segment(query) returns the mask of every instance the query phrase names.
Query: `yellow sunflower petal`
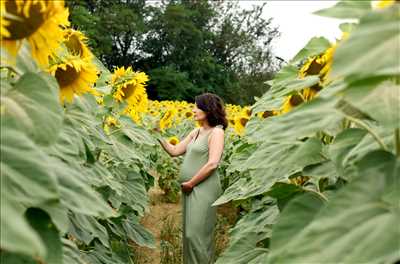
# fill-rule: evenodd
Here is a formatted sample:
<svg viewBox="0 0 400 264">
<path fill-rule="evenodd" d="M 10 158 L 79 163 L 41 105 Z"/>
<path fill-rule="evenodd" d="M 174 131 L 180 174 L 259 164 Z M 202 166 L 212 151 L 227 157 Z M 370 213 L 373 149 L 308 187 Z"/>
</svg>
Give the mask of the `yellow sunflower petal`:
<svg viewBox="0 0 400 264">
<path fill-rule="evenodd" d="M 63 39 L 64 34 L 62 27 L 67 27 L 70 23 L 68 20 L 69 12 L 64 6 L 64 0 L 55 1 L 35 0 L 15 1 L 17 0 L 7 0 L 4 5 L 6 14 L 8 12 L 11 16 L 7 18 L 5 27 L 10 34 L 8 36 L 1 34 L 1 45 L 7 49 L 12 56 L 15 56 L 18 51 L 22 41 L 26 39 L 30 45 L 32 55 L 38 62 L 41 66 L 47 66 L 49 61 L 49 57 L 59 46 Z"/>
</svg>

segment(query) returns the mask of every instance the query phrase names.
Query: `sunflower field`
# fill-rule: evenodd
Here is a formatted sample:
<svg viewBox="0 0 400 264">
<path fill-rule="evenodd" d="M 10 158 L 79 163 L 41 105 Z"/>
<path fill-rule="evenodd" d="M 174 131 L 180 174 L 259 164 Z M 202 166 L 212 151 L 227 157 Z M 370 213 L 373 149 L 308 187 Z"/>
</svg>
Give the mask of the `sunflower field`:
<svg viewBox="0 0 400 264">
<path fill-rule="evenodd" d="M 400 260 L 400 86 L 400 2 L 392 0 L 374 2 L 340 1 L 333 7 L 318 11 L 318 15 L 354 21 L 341 24 L 342 37 L 333 43 L 322 37 L 314 37 L 270 82 L 271 88 L 251 106 L 226 105 L 229 125 L 226 131 L 224 155 L 219 167 L 224 193 L 213 205 L 231 203 L 240 209 L 239 219 L 229 233 L 229 245 L 215 263 L 395 263 Z M 155 101 L 148 99 L 146 91 L 147 75 L 130 67 L 105 68 L 89 49 L 84 33 L 71 28 L 64 1 L 29 0 L 7 0 L 1 2 L 1 77 L 0 111 L 1 119 L 1 232 L 0 251 L 1 263 L 87 263 L 100 264 L 137 263 L 135 250 L 142 247 L 156 248 L 154 236 L 139 223 L 149 208 L 148 189 L 155 185 L 155 175 L 169 202 L 179 200 L 180 187 L 176 182 L 181 158 L 170 158 L 159 146 L 155 138 L 163 137 L 175 144 L 197 125 L 193 119 L 193 104 L 185 101 Z"/>
<path fill-rule="evenodd" d="M 330 8 L 318 11 L 318 15 L 355 21 L 341 24 L 342 37 L 333 44 L 321 37 L 313 38 L 277 75 L 271 83 L 271 89 L 251 107 L 252 116 L 246 126 L 244 135 L 232 148 L 228 161 L 227 174 L 230 179 L 229 185 L 214 205 L 224 204 L 230 201 L 242 208 L 240 219 L 230 231 L 229 246 L 215 263 L 398 263 L 400 259 L 400 19 L 400 3 L 396 1 L 341 1 Z M 261 120 L 253 117 L 262 111 L 267 118 Z"/>
</svg>

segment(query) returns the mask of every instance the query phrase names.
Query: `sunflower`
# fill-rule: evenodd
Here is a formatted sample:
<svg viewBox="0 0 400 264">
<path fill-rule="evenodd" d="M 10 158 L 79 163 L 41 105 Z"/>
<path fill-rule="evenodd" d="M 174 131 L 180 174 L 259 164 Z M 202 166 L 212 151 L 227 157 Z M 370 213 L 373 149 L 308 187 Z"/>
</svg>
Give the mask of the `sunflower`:
<svg viewBox="0 0 400 264">
<path fill-rule="evenodd" d="M 84 59 L 91 59 L 92 55 L 86 44 L 87 40 L 87 39 L 83 33 L 79 31 L 71 29 L 65 29 L 64 43 L 70 53 L 74 55 L 78 56 Z"/>
<path fill-rule="evenodd" d="M 233 118 L 228 118 L 228 123 L 229 125 L 234 127 L 235 123 L 235 119 Z"/>
<path fill-rule="evenodd" d="M 130 66 L 126 70 L 123 66 L 115 70 L 111 78 L 111 83 L 114 89 L 113 96 L 116 101 L 120 102 L 126 100 L 128 104 L 131 103 L 136 103 L 135 96 L 138 94 L 143 94 L 145 91 L 145 84 L 149 79 L 145 73 L 141 72 L 134 72 Z"/>
<path fill-rule="evenodd" d="M 26 39 L 30 45 L 32 55 L 38 62 L 41 66 L 47 66 L 49 61 L 49 56 L 58 48 L 64 37 L 63 27 L 67 27 L 70 24 L 68 20 L 69 12 L 64 6 L 64 0 L 53 1 L 37 0 L 10 0 L 4 1 L 5 13 L 10 14 L 3 23 L 3 10 L 1 13 L 2 19 L 2 27 L 5 26 L 7 30 L 1 34 L 1 44 L 12 56 L 16 56 L 23 40 Z M 7 32 L 9 33 L 7 37 Z"/>
<path fill-rule="evenodd" d="M 123 114 L 130 116 L 132 120 L 139 124 L 141 123 L 141 118 L 143 113 L 147 112 L 148 100 L 145 90 L 141 91 L 143 92 L 138 92 L 136 96 L 135 97 L 135 103 L 128 104 L 128 106 L 124 109 Z"/>
<path fill-rule="evenodd" d="M 173 145 L 177 145 L 179 143 L 179 139 L 175 136 L 171 137 L 168 139 L 168 141 L 169 143 Z"/>
<path fill-rule="evenodd" d="M 104 121 L 103 124 L 103 129 L 106 133 L 108 136 L 110 133 L 110 128 L 113 127 L 120 127 L 120 125 L 119 120 L 112 116 L 107 116 Z"/>
<path fill-rule="evenodd" d="M 191 111 L 186 111 L 185 113 L 185 117 L 188 118 L 194 117 L 193 116 L 193 112 Z"/>
<path fill-rule="evenodd" d="M 94 95 L 98 95 L 98 93 L 93 87 L 94 83 L 96 82 L 98 77 L 97 73 L 97 69 L 95 65 L 89 61 L 74 57 L 66 57 L 53 64 L 49 69 L 49 71 L 56 79 L 59 85 L 60 89 L 60 98 L 61 102 L 67 101 L 71 103 L 73 100 L 74 94 L 81 95 L 89 92 Z"/>
<path fill-rule="evenodd" d="M 142 72 L 134 72 L 131 67 L 126 68 L 124 67 L 120 67 L 115 69 L 111 78 L 111 82 L 113 89 L 112 91 L 113 97 L 118 103 L 124 101 L 129 105 L 124 109 L 123 114 L 129 115 L 136 123 L 140 123 L 142 113 L 148 112 L 148 99 L 145 87 L 145 83 L 149 80 L 148 76 Z"/>
<path fill-rule="evenodd" d="M 257 115 L 260 119 L 261 118 L 265 119 L 275 115 L 277 115 L 277 111 L 272 110 L 272 111 L 267 110 L 267 111 L 257 113 Z"/>
<path fill-rule="evenodd" d="M 281 114 L 283 114 L 289 112 L 295 107 L 299 105 L 304 101 L 301 95 L 298 94 L 294 94 L 286 97 L 282 107 L 281 110 Z"/>
<path fill-rule="evenodd" d="M 239 135 L 243 135 L 245 127 L 248 121 L 249 121 L 249 117 L 245 115 L 240 115 L 235 118 L 235 124 L 234 128 L 235 132 Z"/>
<path fill-rule="evenodd" d="M 309 101 L 314 98 L 317 94 L 321 87 L 317 85 L 312 86 L 314 87 L 308 87 L 304 89 L 301 91 L 302 97 L 303 97 L 305 101 Z"/>
<path fill-rule="evenodd" d="M 172 126 L 172 121 L 177 112 L 178 111 L 174 108 L 172 108 L 168 110 L 167 111 L 160 120 L 160 128 L 162 131 Z"/>
<path fill-rule="evenodd" d="M 381 9 L 389 7 L 393 5 L 396 1 L 397 0 L 381 0 L 377 2 L 376 1 L 372 1 L 372 3 L 373 7 L 377 9 Z M 399 2 L 398 0 L 397 2 Z"/>
<path fill-rule="evenodd" d="M 5 2 L 6 1 L 0 1 L 0 36 L 3 37 L 10 37 L 11 35 L 9 31 L 8 31 L 6 27 L 10 25 L 10 21 L 7 21 L 6 18 Z"/>
</svg>

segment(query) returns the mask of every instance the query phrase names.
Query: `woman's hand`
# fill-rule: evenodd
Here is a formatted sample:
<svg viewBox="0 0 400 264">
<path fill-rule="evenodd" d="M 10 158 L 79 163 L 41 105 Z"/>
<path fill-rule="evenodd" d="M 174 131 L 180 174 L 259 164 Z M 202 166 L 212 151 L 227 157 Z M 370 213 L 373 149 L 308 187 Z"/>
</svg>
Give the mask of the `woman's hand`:
<svg viewBox="0 0 400 264">
<path fill-rule="evenodd" d="M 181 185 L 181 188 L 183 192 L 188 194 L 191 193 L 194 187 L 193 183 L 190 181 L 185 181 L 187 182 L 183 182 Z"/>
</svg>

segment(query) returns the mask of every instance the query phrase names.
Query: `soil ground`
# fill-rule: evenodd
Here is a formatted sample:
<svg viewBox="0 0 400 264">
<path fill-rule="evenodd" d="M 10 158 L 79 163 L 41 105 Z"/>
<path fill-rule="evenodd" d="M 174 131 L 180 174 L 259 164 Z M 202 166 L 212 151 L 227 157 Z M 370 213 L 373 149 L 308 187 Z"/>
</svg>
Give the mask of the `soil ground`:
<svg viewBox="0 0 400 264">
<path fill-rule="evenodd" d="M 154 235 L 156 243 L 156 248 L 152 249 L 144 247 L 137 248 L 136 252 L 139 254 L 138 259 L 138 263 L 143 264 L 160 264 L 162 255 L 161 248 L 161 232 L 165 222 L 168 218 L 172 219 L 176 226 L 181 226 L 181 220 L 182 216 L 181 205 L 179 201 L 176 203 L 167 203 L 163 197 L 164 193 L 159 187 L 156 181 L 155 186 L 150 188 L 148 192 L 150 201 L 149 210 L 141 220 L 142 225 Z M 228 244 L 228 230 L 236 222 L 236 209 L 229 204 L 225 205 L 219 206 L 217 211 L 218 215 L 216 245 L 216 254 L 219 255 Z M 157 181 L 157 177 L 154 179 Z"/>
</svg>

